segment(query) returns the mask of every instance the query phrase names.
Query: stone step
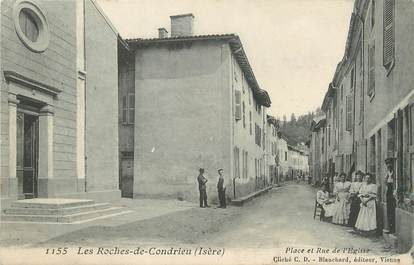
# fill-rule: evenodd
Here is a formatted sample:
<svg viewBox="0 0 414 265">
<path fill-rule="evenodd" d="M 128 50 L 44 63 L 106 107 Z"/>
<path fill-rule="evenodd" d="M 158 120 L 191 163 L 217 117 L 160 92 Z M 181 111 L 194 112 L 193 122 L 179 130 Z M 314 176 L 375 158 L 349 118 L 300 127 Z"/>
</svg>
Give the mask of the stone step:
<svg viewBox="0 0 414 265">
<path fill-rule="evenodd" d="M 125 207 L 111 207 L 109 208 L 96 210 L 65 215 L 61 216 L 57 215 L 31 215 L 23 214 L 25 215 L 13 214 L 6 214 L 2 215 L 1 220 L 8 222 L 39 222 L 62 223 L 71 223 L 75 222 L 86 221 L 89 219 L 93 219 L 99 217 L 103 217 L 124 212 L 126 212 Z"/>
<path fill-rule="evenodd" d="M 34 208 L 51 209 L 55 209 L 68 208 L 86 205 L 89 205 L 94 204 L 94 200 L 90 200 L 68 199 L 51 199 L 49 198 L 45 199 L 37 198 L 35 199 L 30 199 L 20 200 L 12 203 L 11 207 L 16 208 Z"/>
<path fill-rule="evenodd" d="M 110 204 L 106 203 L 94 203 L 92 204 L 82 205 L 78 206 L 63 208 L 40 208 L 32 207 L 28 208 L 22 207 L 13 207 L 5 209 L 4 212 L 5 214 L 18 215 L 57 215 L 61 216 L 66 215 L 78 213 L 104 209 L 110 208 Z"/>
</svg>

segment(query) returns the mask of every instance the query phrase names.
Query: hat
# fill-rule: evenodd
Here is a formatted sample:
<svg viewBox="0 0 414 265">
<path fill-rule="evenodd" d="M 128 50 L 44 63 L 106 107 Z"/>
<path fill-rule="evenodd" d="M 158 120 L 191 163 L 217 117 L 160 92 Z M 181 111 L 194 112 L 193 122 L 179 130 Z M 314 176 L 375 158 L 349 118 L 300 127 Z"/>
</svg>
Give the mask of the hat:
<svg viewBox="0 0 414 265">
<path fill-rule="evenodd" d="M 219 172 L 223 170 L 223 168 L 218 168 L 217 171 Z"/>
<path fill-rule="evenodd" d="M 204 172 L 204 168 L 200 168 L 199 170 L 200 174 L 202 172 Z"/>
</svg>

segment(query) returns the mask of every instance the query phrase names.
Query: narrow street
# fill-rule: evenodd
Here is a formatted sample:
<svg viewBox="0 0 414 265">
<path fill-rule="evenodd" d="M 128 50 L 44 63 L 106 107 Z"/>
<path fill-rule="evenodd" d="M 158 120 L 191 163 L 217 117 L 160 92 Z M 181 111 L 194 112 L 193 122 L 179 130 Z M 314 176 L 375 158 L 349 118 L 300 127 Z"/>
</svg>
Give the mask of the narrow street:
<svg viewBox="0 0 414 265">
<path fill-rule="evenodd" d="M 288 183 L 282 187 L 249 202 L 242 207 L 230 207 L 226 209 L 208 208 L 203 209 L 196 207 L 144 220 L 126 222 L 116 226 L 116 218 L 111 220 L 112 226 L 99 224 L 64 234 L 46 241 L 37 246 L 62 245 L 71 246 L 101 246 L 105 244 L 111 245 L 130 246 L 139 244 L 180 245 L 205 245 L 230 248 L 275 248 L 298 245 L 303 246 L 314 246 L 331 248 L 338 247 L 369 248 L 371 253 L 381 254 L 385 251 L 383 242 L 381 238 L 366 238 L 349 233 L 350 228 L 319 221 L 313 219 L 313 215 L 315 192 L 313 188 L 305 184 Z"/>
</svg>

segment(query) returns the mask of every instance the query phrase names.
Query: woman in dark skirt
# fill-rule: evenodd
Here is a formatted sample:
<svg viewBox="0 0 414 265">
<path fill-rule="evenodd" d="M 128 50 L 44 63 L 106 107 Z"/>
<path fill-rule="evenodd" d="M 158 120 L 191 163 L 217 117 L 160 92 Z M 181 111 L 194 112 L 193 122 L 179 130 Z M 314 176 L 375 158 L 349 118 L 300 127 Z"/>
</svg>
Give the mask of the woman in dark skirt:
<svg viewBox="0 0 414 265">
<path fill-rule="evenodd" d="M 350 214 L 348 223 L 350 227 L 351 226 L 354 227 L 359 214 L 361 201 L 359 197 L 358 198 L 359 191 L 363 183 L 362 181 L 362 177 L 364 173 L 358 170 L 356 173 L 355 177 L 354 182 L 351 183 L 350 191 Z"/>
</svg>

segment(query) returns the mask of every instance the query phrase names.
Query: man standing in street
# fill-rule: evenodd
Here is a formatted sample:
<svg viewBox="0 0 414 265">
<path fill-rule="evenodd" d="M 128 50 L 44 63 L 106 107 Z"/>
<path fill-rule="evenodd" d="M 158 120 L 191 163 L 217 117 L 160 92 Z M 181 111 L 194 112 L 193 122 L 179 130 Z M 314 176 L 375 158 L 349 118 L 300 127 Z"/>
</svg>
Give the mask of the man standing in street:
<svg viewBox="0 0 414 265">
<path fill-rule="evenodd" d="M 218 169 L 219 178 L 217 186 L 218 191 L 218 195 L 220 204 L 219 208 L 226 208 L 226 187 L 224 182 L 223 169 L 219 168 L 221 169 Z"/>
<path fill-rule="evenodd" d="M 387 173 L 385 177 L 386 192 L 387 214 L 388 228 L 386 232 L 387 233 L 391 233 L 391 234 L 395 233 L 395 218 L 396 198 L 395 200 L 396 192 L 396 183 L 395 176 L 393 168 L 394 160 L 393 158 L 386 158 L 385 162 L 387 169 Z"/>
<path fill-rule="evenodd" d="M 199 186 L 199 190 L 200 196 L 199 201 L 200 199 L 200 207 L 202 208 L 209 207 L 207 201 L 206 184 L 208 181 L 204 176 L 204 170 L 205 169 L 201 168 L 199 170 L 199 175 L 197 178 Z"/>
</svg>

